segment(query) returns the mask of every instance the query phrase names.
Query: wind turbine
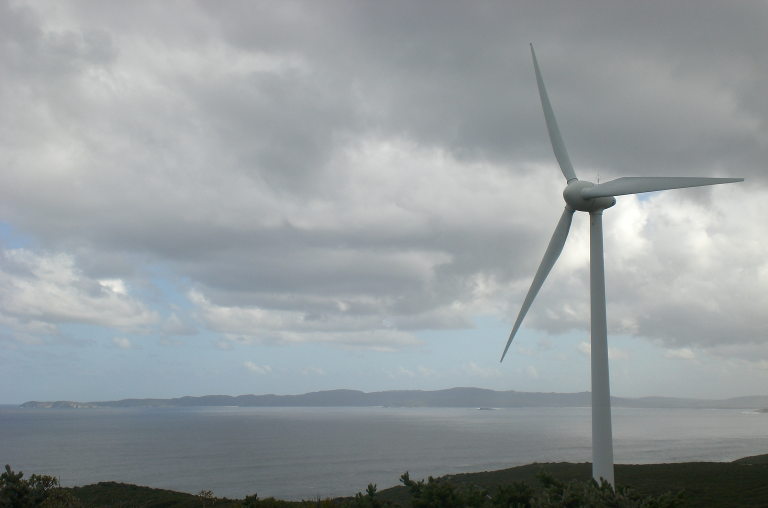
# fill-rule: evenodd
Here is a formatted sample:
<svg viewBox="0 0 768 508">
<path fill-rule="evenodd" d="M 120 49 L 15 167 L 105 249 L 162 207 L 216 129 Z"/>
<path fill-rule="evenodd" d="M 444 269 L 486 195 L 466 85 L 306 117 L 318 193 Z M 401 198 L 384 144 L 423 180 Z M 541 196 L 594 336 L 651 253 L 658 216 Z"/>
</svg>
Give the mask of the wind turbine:
<svg viewBox="0 0 768 508">
<path fill-rule="evenodd" d="M 668 177 L 623 177 L 597 185 L 577 178 L 558 127 L 532 44 L 531 51 L 538 88 L 547 128 L 554 153 L 567 183 L 563 193 L 565 209 L 557 225 L 523 303 L 501 357 L 502 362 L 512 341 L 533 301 L 563 249 L 575 211 L 590 212 L 590 290 L 591 312 L 591 354 L 593 478 L 599 482 L 603 479 L 614 485 L 613 451 L 610 398 L 607 335 L 602 220 L 602 211 L 616 204 L 615 196 L 682 188 L 738 182 L 744 178 Z"/>
</svg>

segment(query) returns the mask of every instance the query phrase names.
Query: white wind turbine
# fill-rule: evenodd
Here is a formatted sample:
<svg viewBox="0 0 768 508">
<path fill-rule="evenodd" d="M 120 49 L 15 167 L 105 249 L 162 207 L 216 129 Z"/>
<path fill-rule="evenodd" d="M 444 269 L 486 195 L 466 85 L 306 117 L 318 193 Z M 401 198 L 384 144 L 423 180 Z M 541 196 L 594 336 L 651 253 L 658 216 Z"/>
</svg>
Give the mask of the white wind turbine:
<svg viewBox="0 0 768 508">
<path fill-rule="evenodd" d="M 590 212 L 590 282 L 591 316 L 591 355 L 593 478 L 598 481 L 603 479 L 614 485 L 614 475 L 608 358 L 602 224 L 602 212 L 616 203 L 614 196 L 681 188 L 740 182 L 742 178 L 668 177 L 623 177 L 597 185 L 577 178 L 566 150 L 547 94 L 532 44 L 531 53 L 546 124 L 554 153 L 567 183 L 563 193 L 565 209 L 557 225 L 527 294 L 501 357 L 502 362 L 511 343 L 534 299 L 561 252 L 567 237 L 574 211 Z"/>
</svg>

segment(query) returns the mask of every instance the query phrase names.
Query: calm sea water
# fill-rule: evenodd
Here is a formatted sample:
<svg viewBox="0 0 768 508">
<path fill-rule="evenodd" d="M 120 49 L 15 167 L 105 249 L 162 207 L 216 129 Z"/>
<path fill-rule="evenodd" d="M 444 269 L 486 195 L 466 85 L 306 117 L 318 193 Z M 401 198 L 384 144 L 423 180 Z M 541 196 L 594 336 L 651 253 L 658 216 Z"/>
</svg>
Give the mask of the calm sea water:
<svg viewBox="0 0 768 508">
<path fill-rule="evenodd" d="M 65 486 L 112 480 L 195 493 L 203 489 L 212 489 L 217 496 L 242 497 L 249 494 L 294 499 L 350 495 L 375 482 L 381 488 L 397 484 L 399 475 L 408 469 L 413 477 L 498 469 L 534 462 L 559 461 L 583 462 L 591 460 L 590 408 L 516 408 L 493 410 L 442 408 L 157 408 L 53 410 L 0 408 L 0 461 L 25 472 L 57 475 Z M 645 409 L 613 408 L 614 443 L 616 463 L 643 463 L 697 461 L 727 461 L 750 455 L 768 453 L 768 415 L 734 410 Z"/>
</svg>

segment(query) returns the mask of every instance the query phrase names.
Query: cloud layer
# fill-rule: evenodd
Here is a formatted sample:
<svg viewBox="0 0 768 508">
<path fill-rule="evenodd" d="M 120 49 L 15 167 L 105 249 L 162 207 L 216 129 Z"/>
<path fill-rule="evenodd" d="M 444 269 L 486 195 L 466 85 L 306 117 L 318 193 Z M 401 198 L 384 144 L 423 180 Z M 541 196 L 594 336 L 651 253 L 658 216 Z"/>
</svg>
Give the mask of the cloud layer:
<svg viewBox="0 0 768 508">
<path fill-rule="evenodd" d="M 748 182 L 736 186 L 624 198 L 605 215 L 610 331 L 646 337 L 679 352 L 697 346 L 729 356 L 767 360 L 764 308 L 768 308 L 768 248 L 762 238 L 768 221 L 765 129 L 768 112 L 763 90 L 768 74 L 764 5 L 645 2 L 632 6 L 486 2 L 482 3 L 344 2 L 230 2 L 224 7 L 203 2 L 0 3 L 1 47 L 0 210 L 4 222 L 33 240 L 24 248 L 6 244 L 0 273 L 0 317 L 14 336 L 28 341 L 56 335 L 61 323 L 88 323 L 134 333 L 193 334 L 192 322 L 235 343 L 329 343 L 386 350 L 420 345 L 419 330 L 467 328 L 479 314 L 514 317 L 560 212 L 562 183 L 543 126 L 527 45 L 533 39 L 576 172 L 585 179 L 633 175 L 744 176 Z M 563 256 L 531 312 L 526 325 L 551 332 L 587 329 L 586 223 L 577 219 Z M 181 281 L 191 311 L 163 315 L 138 288 L 150 288 L 157 267 Z M 267 367 L 246 361 L 246 368 L 259 374 Z M 121 349 L 133 343 L 122 337 L 114 342 Z"/>
</svg>

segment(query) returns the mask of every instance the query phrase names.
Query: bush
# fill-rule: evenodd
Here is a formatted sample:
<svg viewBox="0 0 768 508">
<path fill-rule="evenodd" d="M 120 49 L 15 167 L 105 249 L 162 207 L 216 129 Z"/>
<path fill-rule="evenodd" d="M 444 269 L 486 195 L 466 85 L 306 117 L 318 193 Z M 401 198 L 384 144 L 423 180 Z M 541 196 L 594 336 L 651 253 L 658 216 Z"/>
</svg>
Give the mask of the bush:
<svg viewBox="0 0 768 508">
<path fill-rule="evenodd" d="M 485 489 L 471 485 L 457 486 L 443 479 L 437 479 L 430 477 L 426 480 L 413 481 L 407 472 L 400 477 L 401 483 L 408 488 L 411 497 L 410 504 L 413 508 L 574 508 L 673 508 L 681 504 L 680 495 L 664 494 L 660 496 L 641 496 L 630 489 L 625 487 L 614 488 L 604 480 L 600 485 L 595 480 L 562 482 L 543 472 L 537 476 L 542 487 L 535 489 L 522 481 L 499 487 L 492 493 Z M 370 507 L 383 505 L 359 504 L 366 498 L 358 493 L 354 507 Z"/>
<path fill-rule="evenodd" d="M 23 472 L 14 472 L 9 465 L 5 465 L 5 472 L 0 475 L 0 507 L 5 508 L 50 507 L 50 508 L 81 507 L 80 503 L 68 492 L 60 487 L 57 479 L 51 476 L 34 474 L 27 480 L 23 479 Z"/>
<path fill-rule="evenodd" d="M 599 485 L 595 480 L 583 481 L 572 481 L 565 483 L 559 481 L 543 472 L 538 475 L 539 480 L 545 487 L 537 494 L 531 498 L 531 507 L 553 508 L 558 507 L 600 508 L 604 507 L 617 508 L 673 508 L 681 505 L 681 494 L 674 495 L 670 493 L 666 493 L 659 496 L 641 496 L 630 488 L 620 486 L 615 488 L 603 479 Z"/>
</svg>

